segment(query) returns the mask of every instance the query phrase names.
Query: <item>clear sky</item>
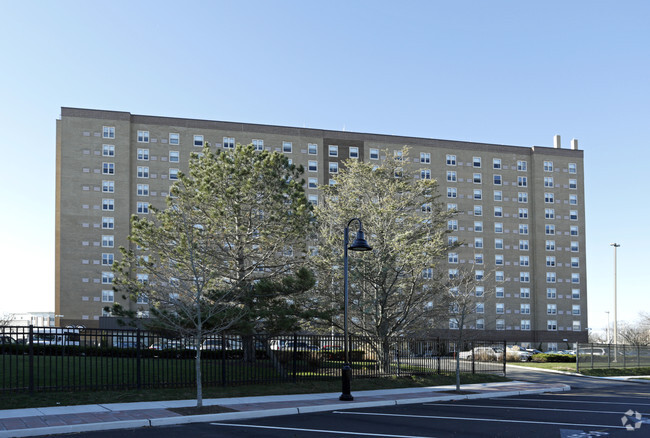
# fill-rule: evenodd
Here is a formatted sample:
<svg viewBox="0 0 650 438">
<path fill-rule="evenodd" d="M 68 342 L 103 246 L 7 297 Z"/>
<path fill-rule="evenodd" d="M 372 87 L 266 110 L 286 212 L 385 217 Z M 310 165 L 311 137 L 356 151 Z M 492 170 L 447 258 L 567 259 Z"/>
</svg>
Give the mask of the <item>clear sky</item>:
<svg viewBox="0 0 650 438">
<path fill-rule="evenodd" d="M 613 310 L 613 250 L 608 244 L 618 241 L 619 320 L 634 321 L 639 311 L 649 311 L 648 286 L 643 279 L 645 248 L 650 246 L 647 221 L 650 211 L 645 180 L 650 130 L 650 1 L 402 1 L 114 1 L 4 1 L 0 1 L 0 144 L 3 158 L 0 162 L 0 257 L 0 312 L 54 311 L 55 122 L 62 106 L 126 111 L 137 114 L 259 123 L 528 146 L 552 146 L 553 134 L 560 134 L 565 148 L 574 137 L 585 152 L 585 162 L 589 327 L 604 329 L 608 310 Z"/>
</svg>

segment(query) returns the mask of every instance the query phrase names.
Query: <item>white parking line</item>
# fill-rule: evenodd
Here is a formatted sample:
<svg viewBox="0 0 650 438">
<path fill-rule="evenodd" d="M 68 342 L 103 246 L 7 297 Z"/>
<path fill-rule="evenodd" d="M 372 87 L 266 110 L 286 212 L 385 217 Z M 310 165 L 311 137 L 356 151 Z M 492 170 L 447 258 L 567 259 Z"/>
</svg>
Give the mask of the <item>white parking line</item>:
<svg viewBox="0 0 650 438">
<path fill-rule="evenodd" d="M 249 428 L 266 429 L 281 430 L 294 431 L 337 434 L 344 435 L 367 436 L 377 437 L 396 438 L 437 438 L 435 437 L 430 437 L 406 435 L 398 435 L 374 433 L 353 432 L 347 431 L 339 431 L 329 430 L 313 429 L 297 428 L 273 426 L 252 425 L 224 423 L 209 423 L 212 425 L 221 426 L 236 427 Z"/>
<path fill-rule="evenodd" d="M 534 407 L 522 407 L 518 406 L 496 405 L 482 405 L 464 404 L 460 405 L 456 403 L 457 404 L 439 403 L 424 403 L 423 406 L 444 406 L 457 407 L 461 406 L 466 407 L 470 407 L 494 409 L 501 409 L 524 410 L 547 411 L 576 412 L 580 412 L 602 414 L 616 414 L 621 415 L 621 411 L 601 411 L 577 409 L 562 409 L 558 408 L 558 409 Z M 650 414 L 646 413 L 642 413 L 642 415 L 650 415 Z"/>
<path fill-rule="evenodd" d="M 469 421 L 488 422 L 507 423 L 529 424 L 548 425 L 570 426 L 579 427 L 593 427 L 615 429 L 625 429 L 625 427 L 608 425 L 574 423 L 552 422 L 543 421 L 521 420 L 516 420 L 485 418 L 462 417 L 448 416 L 432 416 L 428 415 L 424 416 L 417 415 L 397 414 L 374 413 L 362 412 L 340 411 L 334 411 L 335 414 L 355 415 L 378 416 L 413 418 L 430 419 L 455 420 L 466 422 Z"/>
<path fill-rule="evenodd" d="M 524 401 L 531 401 L 549 403 L 570 403 L 593 404 L 621 405 L 629 406 L 632 403 L 628 402 L 613 402 L 609 401 L 605 402 L 590 401 L 582 400 L 555 400 L 557 399 L 549 400 L 533 399 L 519 398 L 515 398 L 511 400 Z M 634 406 L 650 406 L 650 403 L 639 403 L 633 402 Z M 493 400 L 499 400 L 497 399 L 490 399 Z"/>
</svg>

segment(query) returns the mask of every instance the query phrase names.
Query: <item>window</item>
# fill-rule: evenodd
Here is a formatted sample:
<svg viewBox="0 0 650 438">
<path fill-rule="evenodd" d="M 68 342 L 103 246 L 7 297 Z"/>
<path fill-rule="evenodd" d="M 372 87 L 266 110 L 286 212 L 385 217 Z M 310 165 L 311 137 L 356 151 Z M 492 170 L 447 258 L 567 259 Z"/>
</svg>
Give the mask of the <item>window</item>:
<svg viewBox="0 0 650 438">
<path fill-rule="evenodd" d="M 112 217 L 102 217 L 102 229 L 114 229 L 114 218 Z"/>
<path fill-rule="evenodd" d="M 554 219 L 555 217 L 555 210 L 552 208 L 548 208 L 546 209 L 545 210 L 545 219 Z"/>
<path fill-rule="evenodd" d="M 547 330 L 550 331 L 557 331 L 557 321 L 555 320 L 547 320 Z"/>
<path fill-rule="evenodd" d="M 458 230 L 458 221 L 456 220 L 448 220 L 448 225 L 447 229 L 450 230 Z"/>
<path fill-rule="evenodd" d="M 520 219 L 524 219 L 528 218 L 528 209 L 526 208 L 519 208 L 518 211 L 518 216 Z"/>
<path fill-rule="evenodd" d="M 550 188 L 554 187 L 554 181 L 553 177 L 544 177 L 544 187 Z"/>
<path fill-rule="evenodd" d="M 137 178 L 149 178 L 149 167 L 139 166 L 137 168 Z"/>
<path fill-rule="evenodd" d="M 174 163 L 178 163 L 180 159 L 180 155 L 178 151 L 170 151 L 169 154 L 169 162 Z"/>
<path fill-rule="evenodd" d="M 292 142 L 289 142 L 283 141 L 282 145 L 282 149 L 283 153 L 292 153 Z"/>
<path fill-rule="evenodd" d="M 114 262 L 114 254 L 112 253 L 103 253 L 102 256 L 102 265 L 107 266 L 111 266 Z"/>
<path fill-rule="evenodd" d="M 143 160 L 148 161 L 149 159 L 149 149 L 138 148 L 137 151 L 137 159 L 139 160 Z"/>
<path fill-rule="evenodd" d="M 474 173 L 473 176 L 473 180 L 474 184 L 482 184 L 482 174 L 480 173 Z"/>
<path fill-rule="evenodd" d="M 519 266 L 526 267 L 528 267 L 530 262 L 529 261 L 529 256 L 520 256 L 519 261 Z"/>
<path fill-rule="evenodd" d="M 420 163 L 426 164 L 430 164 L 431 160 L 431 154 L 429 153 L 420 152 Z"/>
<path fill-rule="evenodd" d="M 308 198 L 308 202 L 314 206 L 317 206 L 318 204 L 318 195 L 309 195 Z"/>
<path fill-rule="evenodd" d="M 572 205 L 577 205 L 578 203 L 577 195 L 569 195 L 569 204 Z"/>
<path fill-rule="evenodd" d="M 308 170 L 311 172 L 317 172 L 318 170 L 318 165 L 317 161 L 311 160 L 309 160 L 308 163 Z"/>
<path fill-rule="evenodd" d="M 572 324 L 572 331 L 581 331 L 581 322 L 579 321 L 573 321 Z"/>
<path fill-rule="evenodd" d="M 573 236 L 577 236 L 579 235 L 579 231 L 578 226 L 570 226 L 570 235 Z"/>
<path fill-rule="evenodd" d="M 147 202 L 137 202 L 137 213 L 142 214 L 148 214 L 149 212 L 149 203 Z"/>
<path fill-rule="evenodd" d="M 474 247 L 477 248 L 483 248 L 483 238 L 481 237 L 476 237 L 474 240 Z"/>
<path fill-rule="evenodd" d="M 103 181 L 102 182 L 102 192 L 107 193 L 114 193 L 114 181 L 111 181 L 105 180 Z"/>
<path fill-rule="evenodd" d="M 318 187 L 318 179 L 313 177 L 309 177 L 311 178 L 308 178 L 308 188 L 313 189 L 317 189 Z"/>
<path fill-rule="evenodd" d="M 482 216 L 482 206 L 480 205 L 475 205 L 474 208 L 474 216 Z"/>
<path fill-rule="evenodd" d="M 473 167 L 478 168 L 482 167 L 481 166 L 481 157 L 473 157 Z"/>
<path fill-rule="evenodd" d="M 505 320 L 503 319 L 496 319 L 496 330 L 505 330 Z"/>
<path fill-rule="evenodd" d="M 556 288 L 547 288 L 546 291 L 547 299 L 556 299 L 557 295 Z"/>
<path fill-rule="evenodd" d="M 137 195 L 140 196 L 149 196 L 149 185 L 147 184 L 137 184 Z"/>
<path fill-rule="evenodd" d="M 403 151 L 399 150 L 395 150 L 394 153 L 394 157 L 395 161 L 397 161 L 401 162 L 403 158 Z"/>
<path fill-rule="evenodd" d="M 502 207 L 494 207 L 494 216 L 497 217 L 501 217 L 503 216 L 503 212 Z"/>
<path fill-rule="evenodd" d="M 496 201 L 498 202 L 503 200 L 502 190 L 495 190 L 494 193 L 494 201 Z"/>
<path fill-rule="evenodd" d="M 448 182 L 456 182 L 457 180 L 457 175 L 456 171 L 447 171 L 446 173 Z"/>
<path fill-rule="evenodd" d="M 483 254 L 475 254 L 474 259 L 475 264 L 482 265 L 483 263 L 484 257 L 483 259 Z"/>
<path fill-rule="evenodd" d="M 476 329 L 483 330 L 485 327 L 485 320 L 481 318 L 476 320 Z"/>
<path fill-rule="evenodd" d="M 579 258 L 577 257 L 571 257 L 571 267 L 574 268 L 579 268 Z"/>
<path fill-rule="evenodd" d="M 519 250 L 528 251 L 529 249 L 529 241 L 527 240 L 519 240 Z"/>
<path fill-rule="evenodd" d="M 494 224 L 494 227 L 495 233 L 503 233 L 503 223 L 498 223 L 498 222 Z"/>
<path fill-rule="evenodd" d="M 102 174 L 108 175 L 112 175 L 115 174 L 115 164 L 113 163 L 104 162 L 103 164 L 102 162 Z"/>
<path fill-rule="evenodd" d="M 431 170 L 427 169 L 421 169 L 420 172 L 420 177 L 421 179 L 430 180 L 431 178 Z"/>
<path fill-rule="evenodd" d="M 105 211 L 113 211 L 114 209 L 114 199 L 102 199 L 102 210 Z"/>
<path fill-rule="evenodd" d="M 527 162 L 525 161 L 517 161 L 517 170 L 520 171 L 527 171 Z"/>
<path fill-rule="evenodd" d="M 375 148 L 371 148 L 370 151 L 370 159 L 374 160 L 378 160 L 379 158 L 379 150 Z"/>
<path fill-rule="evenodd" d="M 473 192 L 473 196 L 474 200 L 482 200 L 482 190 L 480 189 L 474 189 Z"/>
<path fill-rule="evenodd" d="M 448 256 L 448 263 L 457 264 L 458 262 L 458 254 L 456 253 L 449 253 Z"/>
<path fill-rule="evenodd" d="M 571 252 L 578 252 L 579 250 L 579 243 L 574 241 L 572 241 L 570 245 L 570 248 Z"/>
<path fill-rule="evenodd" d="M 484 312 L 484 303 L 480 302 L 482 303 L 476 303 L 476 305 L 475 312 L 479 314 L 483 314 Z"/>
<path fill-rule="evenodd" d="M 338 157 L 338 146 L 336 145 L 329 145 L 328 148 L 328 155 L 331 157 Z"/>
<path fill-rule="evenodd" d="M 545 234 L 548 235 L 555 235 L 555 225 L 549 224 L 545 224 Z"/>
<path fill-rule="evenodd" d="M 530 320 L 521 320 L 520 325 L 520 330 L 525 331 L 530 331 L 531 329 Z"/>
<path fill-rule="evenodd" d="M 114 291 L 112 290 L 102 290 L 102 302 L 114 302 Z M 108 315 L 104 315 L 102 316 L 106 316 Z"/>
<path fill-rule="evenodd" d="M 549 267 L 555 267 L 556 265 L 556 257 L 554 256 L 546 256 L 546 266 Z"/>
<path fill-rule="evenodd" d="M 101 280 L 102 284 L 111 284 L 113 283 L 114 275 L 112 272 L 102 272 L 102 278 Z"/>
<path fill-rule="evenodd" d="M 483 297 L 484 295 L 484 286 L 476 286 L 475 289 L 475 296 L 478 297 Z"/>
<path fill-rule="evenodd" d="M 502 185 L 502 182 L 501 175 L 494 175 L 493 178 L 493 184 L 496 185 Z"/>
<path fill-rule="evenodd" d="M 581 313 L 581 307 L 578 303 L 577 305 L 572 305 L 572 315 L 580 315 Z"/>
<path fill-rule="evenodd" d="M 111 138 L 111 139 L 115 138 L 115 127 L 113 127 L 103 126 L 103 138 Z"/>
<path fill-rule="evenodd" d="M 572 273 L 571 276 L 571 283 L 574 284 L 579 284 L 580 282 L 580 274 L 578 273 Z"/>
<path fill-rule="evenodd" d="M 493 160 L 493 168 L 496 169 L 501 169 L 501 159 L 495 158 Z"/>
<path fill-rule="evenodd" d="M 329 162 L 329 172 L 332 173 L 338 173 L 338 162 Z"/>
<path fill-rule="evenodd" d="M 170 168 L 169 171 L 169 180 L 178 180 L 179 170 L 180 169 L 174 168 Z"/>
<path fill-rule="evenodd" d="M 459 326 L 458 322 L 456 318 L 450 318 L 449 321 L 449 329 L 458 329 L 459 327 Z"/>
<path fill-rule="evenodd" d="M 505 307 L 504 303 L 496 303 L 496 313 L 499 314 L 504 314 L 505 312 Z"/>
<path fill-rule="evenodd" d="M 556 283 L 556 273 L 554 272 L 546 272 L 546 283 Z"/>
<path fill-rule="evenodd" d="M 520 282 L 525 283 L 529 283 L 530 281 L 530 276 L 529 272 L 520 272 Z"/>
<path fill-rule="evenodd" d="M 223 137 L 223 148 L 232 149 L 236 148 L 235 147 L 235 139 L 232 137 Z"/>
<path fill-rule="evenodd" d="M 569 179 L 569 188 L 572 189 L 577 189 L 577 180 L 575 179 Z"/>
<path fill-rule="evenodd" d="M 313 143 L 309 143 L 308 146 L 308 154 L 311 155 L 317 155 L 318 149 L 318 145 Z"/>
<path fill-rule="evenodd" d="M 504 282 L 505 280 L 504 271 L 495 271 L 495 281 L 498 282 Z"/>
<path fill-rule="evenodd" d="M 580 299 L 580 289 L 572 289 L 572 299 Z"/>
<path fill-rule="evenodd" d="M 148 296 L 143 294 L 139 294 L 137 298 L 137 304 L 148 304 L 149 302 Z"/>
<path fill-rule="evenodd" d="M 557 305 L 555 304 L 547 304 L 547 314 L 552 315 L 558 314 L 557 313 Z"/>
<path fill-rule="evenodd" d="M 545 245 L 546 252 L 547 251 L 555 251 L 555 241 L 553 240 L 546 240 Z"/>
<path fill-rule="evenodd" d="M 522 303 L 521 305 L 520 303 L 520 314 L 530 314 L 530 304 L 526 303 Z"/>
<path fill-rule="evenodd" d="M 571 174 L 576 174 L 577 172 L 577 168 L 576 163 L 568 163 L 568 172 Z"/>
<path fill-rule="evenodd" d="M 520 298 L 525 299 L 529 299 L 530 297 L 530 288 L 520 288 Z"/>
<path fill-rule="evenodd" d="M 453 246 L 457 244 L 458 242 L 458 237 L 456 236 L 448 236 L 448 244 L 449 246 Z"/>
<path fill-rule="evenodd" d="M 527 177 L 522 176 L 518 176 L 517 179 L 517 185 L 520 187 L 527 187 Z"/>
<path fill-rule="evenodd" d="M 111 157 L 115 156 L 115 146 L 113 145 L 104 144 L 102 147 L 102 155 Z"/>
<path fill-rule="evenodd" d="M 474 224 L 474 231 L 477 232 L 483 232 L 483 222 L 481 221 L 475 221 Z"/>
<path fill-rule="evenodd" d="M 503 239 L 498 238 L 496 239 L 495 240 L 495 249 L 503 249 L 504 245 L 503 244 Z"/>
<path fill-rule="evenodd" d="M 169 141 L 168 141 L 170 145 L 179 145 L 180 143 L 179 138 L 179 134 L 177 133 L 170 133 L 169 136 Z"/>
<path fill-rule="evenodd" d="M 544 161 L 544 171 L 547 172 L 553 172 L 553 162 L 551 161 Z"/>
<path fill-rule="evenodd" d="M 456 155 L 446 155 L 446 163 L 447 165 L 456 166 Z"/>
<path fill-rule="evenodd" d="M 193 145 L 196 147 L 203 147 L 204 145 L 204 136 L 202 135 L 194 135 L 193 138 Z"/>
<path fill-rule="evenodd" d="M 448 272 L 449 278 L 452 279 L 458 278 L 459 270 L 457 269 L 449 269 Z"/>
<path fill-rule="evenodd" d="M 475 273 L 475 280 L 478 281 L 483 281 L 484 277 L 484 271 L 482 270 L 476 270 Z"/>
<path fill-rule="evenodd" d="M 458 208 L 457 204 L 453 203 L 448 203 L 447 206 L 447 211 L 457 211 L 458 209 Z M 431 204 L 427 204 L 428 206 L 428 211 L 426 212 L 431 212 Z"/>
<path fill-rule="evenodd" d="M 403 170 L 402 167 L 396 167 L 394 171 L 394 177 L 397 178 L 401 178 L 403 174 Z"/>
<path fill-rule="evenodd" d="M 570 213 L 569 218 L 570 216 L 570 220 L 575 221 L 579 220 L 578 219 L 578 214 L 577 210 L 571 210 Z"/>
<path fill-rule="evenodd" d="M 504 287 L 496 287 L 495 290 L 495 294 L 496 298 L 503 298 L 504 296 Z"/>
<path fill-rule="evenodd" d="M 142 131 L 138 130 L 137 133 L 137 142 L 142 143 L 149 143 L 149 131 Z"/>
<path fill-rule="evenodd" d="M 350 147 L 349 150 L 349 158 L 351 158 L 355 159 L 359 157 L 359 148 L 357 147 Z"/>
<path fill-rule="evenodd" d="M 518 192 L 518 202 L 521 203 L 528 203 L 528 193 L 526 192 Z"/>
<path fill-rule="evenodd" d="M 457 196 L 457 188 L 453 187 L 448 187 L 447 190 L 447 197 L 450 198 L 456 198 Z"/>
<path fill-rule="evenodd" d="M 528 224 L 519 224 L 519 234 L 523 235 L 527 235 L 529 234 L 528 230 Z"/>
</svg>

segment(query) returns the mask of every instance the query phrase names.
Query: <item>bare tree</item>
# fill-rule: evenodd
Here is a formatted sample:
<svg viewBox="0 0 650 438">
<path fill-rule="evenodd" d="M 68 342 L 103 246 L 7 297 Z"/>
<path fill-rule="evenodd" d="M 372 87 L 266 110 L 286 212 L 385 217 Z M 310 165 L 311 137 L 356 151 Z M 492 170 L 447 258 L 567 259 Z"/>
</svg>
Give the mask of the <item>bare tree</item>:
<svg viewBox="0 0 650 438">
<path fill-rule="evenodd" d="M 650 345 L 650 332 L 647 326 L 645 326 L 641 320 L 634 323 L 623 323 L 619 325 L 618 332 L 619 337 L 624 340 L 625 343 L 637 346 L 641 346 Z"/>
</svg>

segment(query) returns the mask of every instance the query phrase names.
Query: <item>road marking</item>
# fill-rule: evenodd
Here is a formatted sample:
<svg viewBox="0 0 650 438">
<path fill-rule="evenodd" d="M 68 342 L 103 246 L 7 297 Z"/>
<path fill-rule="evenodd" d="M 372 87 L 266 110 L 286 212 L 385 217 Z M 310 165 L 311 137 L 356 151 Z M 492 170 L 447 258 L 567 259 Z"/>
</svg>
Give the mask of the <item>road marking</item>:
<svg viewBox="0 0 650 438">
<path fill-rule="evenodd" d="M 430 437 L 406 435 L 398 435 L 375 433 L 352 432 L 348 431 L 339 431 L 329 430 L 313 429 L 297 428 L 272 426 L 237 424 L 225 423 L 210 423 L 211 425 L 222 426 L 235 427 L 279 430 L 296 431 L 307 432 L 336 434 L 362 436 L 382 437 L 391 438 L 437 438 L 435 437 Z"/>
<path fill-rule="evenodd" d="M 520 398 L 514 398 L 511 400 L 524 401 L 530 401 L 550 403 L 557 403 L 555 402 L 564 403 L 571 403 L 594 404 L 621 405 L 629 406 L 631 403 L 635 406 L 650 406 L 650 403 L 641 403 L 619 402 L 599 402 L 595 401 L 575 400 L 555 400 L 557 399 L 549 400 L 534 399 Z M 493 400 L 500 400 L 495 398 L 490 399 Z"/>
<path fill-rule="evenodd" d="M 466 404 L 458 405 L 460 404 L 437 403 L 424 403 L 423 406 L 434 406 L 473 407 L 481 408 L 498 409 L 528 410 L 545 411 L 577 412 L 597 413 L 604 414 L 621 414 L 621 411 L 596 411 L 592 410 L 572 409 L 554 409 L 550 408 L 528 407 L 519 407 L 500 405 L 490 406 L 492 405 L 480 405 Z"/>
<path fill-rule="evenodd" d="M 554 422 L 523 420 L 494 419 L 450 416 L 425 416 L 402 414 L 394 414 L 374 413 L 362 412 L 340 411 L 332 411 L 336 414 L 356 415 L 379 416 L 432 419 L 455 420 L 464 421 L 492 422 L 528 424 L 553 425 L 566 426 L 593 427 L 615 429 L 626 429 L 621 426 L 619 426 L 574 423 Z"/>
</svg>

